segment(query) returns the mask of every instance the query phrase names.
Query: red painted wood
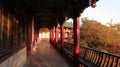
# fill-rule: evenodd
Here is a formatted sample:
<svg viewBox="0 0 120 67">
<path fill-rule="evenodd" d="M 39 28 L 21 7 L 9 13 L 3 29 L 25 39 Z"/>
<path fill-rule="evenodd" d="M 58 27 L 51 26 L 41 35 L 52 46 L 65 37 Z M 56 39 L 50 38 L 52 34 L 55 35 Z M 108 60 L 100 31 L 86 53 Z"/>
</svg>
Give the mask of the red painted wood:
<svg viewBox="0 0 120 67">
<path fill-rule="evenodd" d="M 27 51 L 27 56 L 30 56 L 31 54 L 31 49 L 32 37 L 32 29 L 31 31 L 32 27 L 32 24 L 31 24 L 28 29 L 28 38 Z"/>
<path fill-rule="evenodd" d="M 51 36 L 52 29 L 51 31 L 50 29 L 49 36 L 50 42 L 51 40 L 52 34 Z"/>
<path fill-rule="evenodd" d="M 62 25 L 60 25 L 60 28 L 61 32 L 60 30 L 61 35 L 60 33 L 61 39 L 61 47 L 65 46 L 64 45 L 64 26 Z"/>
<path fill-rule="evenodd" d="M 52 42 L 54 39 L 53 40 L 54 37 L 54 32 L 52 28 Z"/>
<path fill-rule="evenodd" d="M 53 28 L 53 42 L 55 42 L 55 28 Z"/>
<path fill-rule="evenodd" d="M 73 25 L 74 29 L 74 47 L 73 51 L 74 57 L 74 63 L 75 61 L 74 65 L 75 67 L 79 67 L 79 61 L 78 63 L 79 58 L 80 48 L 80 30 L 79 17 L 75 17 L 74 19 L 73 17 L 74 23 Z"/>
<path fill-rule="evenodd" d="M 55 31 L 55 41 L 57 44 L 58 40 L 58 30 L 56 26 Z"/>
<path fill-rule="evenodd" d="M 53 37 L 52 32 L 52 28 L 51 30 L 51 42 Z"/>
<path fill-rule="evenodd" d="M 74 18 L 74 54 L 79 54 L 80 50 L 80 30 L 79 17 L 75 17 L 77 18 Z"/>
</svg>

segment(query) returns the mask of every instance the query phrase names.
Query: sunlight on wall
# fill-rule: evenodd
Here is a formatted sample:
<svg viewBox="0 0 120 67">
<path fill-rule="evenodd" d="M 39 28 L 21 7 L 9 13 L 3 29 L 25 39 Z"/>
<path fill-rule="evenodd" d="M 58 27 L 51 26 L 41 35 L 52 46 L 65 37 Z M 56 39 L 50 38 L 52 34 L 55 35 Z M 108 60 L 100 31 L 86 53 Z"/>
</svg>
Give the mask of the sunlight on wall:
<svg viewBox="0 0 120 67">
<path fill-rule="evenodd" d="M 49 38 L 49 32 L 40 32 L 39 34 L 39 38 Z"/>
</svg>

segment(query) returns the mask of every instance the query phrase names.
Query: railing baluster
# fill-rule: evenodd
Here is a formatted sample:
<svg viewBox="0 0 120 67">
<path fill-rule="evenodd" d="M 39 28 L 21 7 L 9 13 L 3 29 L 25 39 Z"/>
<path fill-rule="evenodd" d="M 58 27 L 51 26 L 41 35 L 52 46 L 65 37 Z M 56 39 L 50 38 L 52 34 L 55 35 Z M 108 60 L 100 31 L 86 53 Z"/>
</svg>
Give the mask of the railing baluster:
<svg viewBox="0 0 120 67">
<path fill-rule="evenodd" d="M 94 56 L 94 51 L 92 51 L 92 57 L 91 61 L 93 64 Z"/>
<path fill-rule="evenodd" d="M 91 61 L 93 64 L 94 56 L 94 51 L 92 51 L 92 57 Z"/>
<path fill-rule="evenodd" d="M 101 56 L 100 52 L 98 52 L 98 59 L 96 63 L 97 67 L 99 64 L 100 60 L 100 56 Z"/>
<path fill-rule="evenodd" d="M 100 52 L 101 57 L 100 60 L 100 64 L 99 62 L 98 66 L 101 66 L 103 59 L 103 55 L 105 54 L 101 53 Z"/>
<path fill-rule="evenodd" d="M 91 55 L 91 50 L 88 51 L 89 53 L 88 61 L 90 61 Z"/>
<path fill-rule="evenodd" d="M 111 60 L 110 67 L 112 67 L 113 66 L 114 58 L 115 57 L 111 56 Z"/>
<path fill-rule="evenodd" d="M 120 57 L 118 60 L 118 67 L 120 67 Z"/>
<path fill-rule="evenodd" d="M 94 56 L 93 57 L 93 61 L 92 62 L 94 63 L 96 59 L 96 55 L 94 50 L 93 52 Z"/>
<path fill-rule="evenodd" d="M 92 62 L 93 56 L 93 51 L 91 49 L 91 57 L 90 62 Z"/>
<path fill-rule="evenodd" d="M 93 52 L 93 56 L 92 63 L 94 63 L 95 55 L 94 50 Z"/>
<path fill-rule="evenodd" d="M 115 63 L 115 67 L 118 67 L 118 57 L 116 57 Z"/>
<path fill-rule="evenodd" d="M 103 62 L 103 66 L 105 67 L 105 64 L 107 56 L 105 53 L 105 57 Z"/>
<path fill-rule="evenodd" d="M 85 53 L 83 58 L 86 59 L 87 49 L 85 49 Z"/>
<path fill-rule="evenodd" d="M 84 49 L 83 59 L 85 57 L 86 51 L 88 49 Z"/>
<path fill-rule="evenodd" d="M 87 59 L 89 62 L 90 54 L 90 50 L 88 50 L 88 59 Z"/>
<path fill-rule="evenodd" d="M 95 52 L 95 57 L 94 64 L 96 64 L 96 62 L 98 59 L 98 54 L 99 53 Z"/>
<path fill-rule="evenodd" d="M 87 59 L 89 62 L 90 55 L 90 51 L 88 50 L 87 56 L 88 54 Z"/>
<path fill-rule="evenodd" d="M 90 62 L 92 62 L 92 59 L 93 55 L 91 50 Z"/>
<path fill-rule="evenodd" d="M 81 52 L 82 56 L 83 57 L 84 57 L 85 51 L 85 49 L 82 49 L 82 54 Z"/>
<path fill-rule="evenodd" d="M 105 54 L 105 59 L 104 66 L 107 67 L 106 65 L 108 60 L 108 58 L 107 60 L 108 56 L 109 55 Z"/>
<path fill-rule="evenodd" d="M 95 65 L 98 58 L 98 54 L 99 53 L 95 52 L 95 58 L 94 63 Z"/>
<path fill-rule="evenodd" d="M 114 66 L 115 57 L 113 55 L 112 67 Z"/>
<path fill-rule="evenodd" d="M 83 57 L 84 50 L 81 48 L 80 57 Z"/>
<path fill-rule="evenodd" d="M 88 54 L 88 50 L 86 50 L 86 54 L 85 59 L 87 60 L 89 55 Z"/>
<path fill-rule="evenodd" d="M 109 67 L 110 57 L 111 56 L 107 55 L 108 58 L 107 59 L 106 67 Z"/>
</svg>

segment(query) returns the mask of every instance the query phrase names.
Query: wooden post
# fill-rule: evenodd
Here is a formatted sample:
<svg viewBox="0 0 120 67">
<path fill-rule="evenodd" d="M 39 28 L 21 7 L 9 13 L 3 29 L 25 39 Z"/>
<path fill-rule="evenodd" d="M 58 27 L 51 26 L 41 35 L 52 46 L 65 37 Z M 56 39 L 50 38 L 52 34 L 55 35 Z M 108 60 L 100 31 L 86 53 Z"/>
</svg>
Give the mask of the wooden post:
<svg viewBox="0 0 120 67">
<path fill-rule="evenodd" d="M 79 11 L 77 0 L 74 0 L 73 7 L 74 5 L 73 10 L 73 18 L 74 24 L 73 22 L 74 34 L 74 46 L 73 50 L 74 58 L 74 67 L 79 67 L 79 61 L 78 63 L 79 59 L 80 47 L 80 30 L 79 17 L 79 13 L 78 9 Z"/>
<path fill-rule="evenodd" d="M 54 44 L 54 40 L 55 36 L 54 32 L 54 28 L 52 28 L 51 35 L 51 40 L 53 46 Z"/>
<path fill-rule="evenodd" d="M 79 17 L 75 17 L 77 18 L 73 18 L 74 22 L 74 50 L 73 51 L 74 55 L 75 67 L 79 67 L 79 62 L 78 64 L 80 50 L 80 28 L 79 21 Z"/>
<path fill-rule="evenodd" d="M 55 31 L 55 27 L 53 27 L 53 43 L 55 46 L 55 37 L 56 39 Z"/>
<path fill-rule="evenodd" d="M 50 38 L 49 39 L 51 43 L 52 37 L 52 28 L 50 31 Z"/>
<path fill-rule="evenodd" d="M 33 26 L 29 25 L 28 30 L 28 37 L 27 50 L 27 56 L 30 56 L 31 54 L 31 45 L 32 35 L 31 37 L 32 33 L 32 30 L 31 32 L 32 27 Z"/>
<path fill-rule="evenodd" d="M 31 55 L 31 51 L 32 39 L 32 25 L 33 27 L 32 22 L 32 16 L 28 17 L 27 16 L 27 21 L 25 22 L 29 23 L 28 26 L 28 31 L 27 29 L 28 33 L 28 37 L 27 50 L 27 56 L 30 56 Z"/>
<path fill-rule="evenodd" d="M 52 43 L 54 39 L 54 30 L 52 28 Z"/>
<path fill-rule="evenodd" d="M 55 41 L 56 45 L 58 42 L 58 29 L 59 28 L 55 27 Z"/>
<path fill-rule="evenodd" d="M 61 46 L 60 44 L 61 48 L 62 49 L 64 45 L 64 27 L 61 23 L 60 28 L 61 32 L 60 30 L 61 42 Z"/>
</svg>

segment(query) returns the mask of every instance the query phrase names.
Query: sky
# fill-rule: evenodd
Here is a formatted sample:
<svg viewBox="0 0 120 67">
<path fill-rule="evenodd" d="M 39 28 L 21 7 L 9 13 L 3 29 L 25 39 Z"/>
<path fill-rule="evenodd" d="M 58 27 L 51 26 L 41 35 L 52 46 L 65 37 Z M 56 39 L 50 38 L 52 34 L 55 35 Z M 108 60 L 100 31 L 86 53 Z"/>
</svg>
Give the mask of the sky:
<svg viewBox="0 0 120 67">
<path fill-rule="evenodd" d="M 112 24 L 120 23 L 120 0 L 100 0 L 97 2 L 97 6 L 94 8 L 90 7 L 86 8 L 82 14 L 81 13 L 81 18 L 86 17 L 88 17 L 88 19 L 99 21 L 101 23 L 105 25 L 107 25 L 107 22 L 108 24 L 111 20 L 112 18 Z"/>
</svg>

